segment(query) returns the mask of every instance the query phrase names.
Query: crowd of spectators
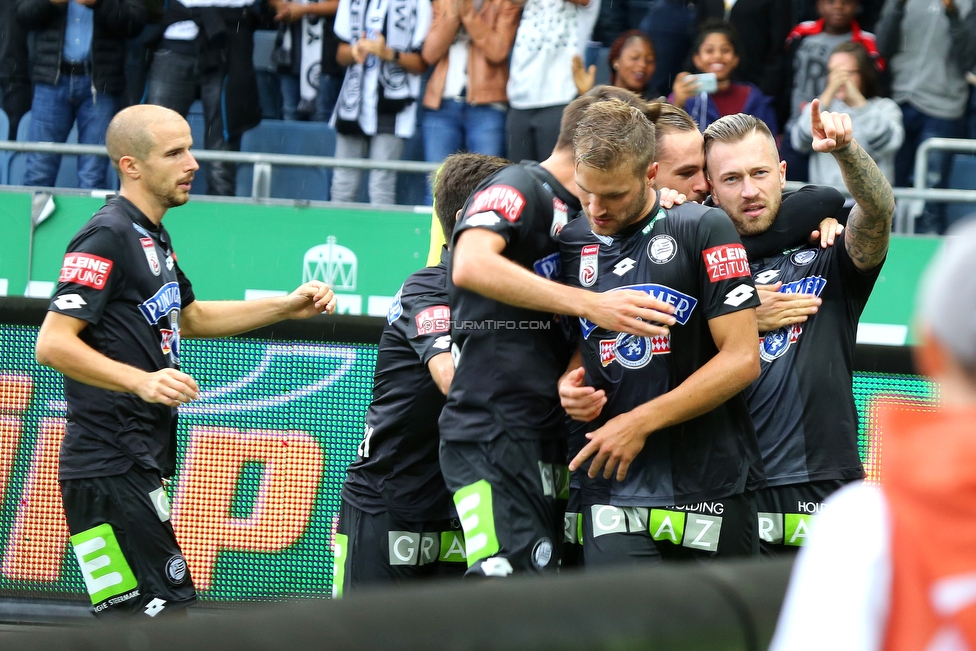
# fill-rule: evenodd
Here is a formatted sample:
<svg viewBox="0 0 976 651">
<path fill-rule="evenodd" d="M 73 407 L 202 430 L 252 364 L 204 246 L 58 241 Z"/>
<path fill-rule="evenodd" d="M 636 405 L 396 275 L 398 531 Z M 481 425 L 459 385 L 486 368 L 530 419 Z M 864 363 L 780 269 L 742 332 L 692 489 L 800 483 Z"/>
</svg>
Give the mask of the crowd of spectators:
<svg viewBox="0 0 976 651">
<path fill-rule="evenodd" d="M 185 115 L 197 98 L 203 103 L 204 149 L 240 150 L 242 134 L 262 121 L 263 94 L 252 61 L 255 29 L 277 30 L 272 59 L 276 67 L 275 112 L 286 120 L 327 121 L 335 132 L 337 157 L 398 160 L 410 139 L 422 139 L 423 158 L 434 163 L 459 150 L 537 161 L 553 148 L 563 107 L 595 84 L 605 82 L 684 107 L 702 129 L 723 115 L 744 111 L 760 118 L 776 133 L 789 179 L 843 186 L 833 160 L 809 152 L 810 102 L 817 97 L 825 108 L 851 114 L 856 136 L 897 186 L 911 185 L 916 149 L 928 137 L 970 137 L 976 118 L 976 12 L 967 0 L 277 0 L 0 0 L 0 97 L 14 139 L 21 117 L 31 108 L 29 140 L 64 142 L 75 123 L 80 143 L 103 144 L 107 121 L 124 105 L 140 101 L 164 105 Z M 47 154 L 30 155 L 24 184 L 53 186 L 60 158 Z M 233 195 L 237 186 L 234 164 L 210 164 L 206 185 L 210 194 Z M 346 169 L 333 173 L 331 199 L 350 202 L 358 197 L 361 171 Z M 371 203 L 394 203 L 395 172 L 370 172 L 367 193 Z M 82 157 L 77 168 L 80 188 L 106 187 L 107 167 L 101 159 Z M 938 151 L 930 154 L 928 186 L 947 187 L 952 156 Z M 947 226 L 944 205 L 927 205 L 916 227 L 923 232 L 943 232 Z"/>
</svg>

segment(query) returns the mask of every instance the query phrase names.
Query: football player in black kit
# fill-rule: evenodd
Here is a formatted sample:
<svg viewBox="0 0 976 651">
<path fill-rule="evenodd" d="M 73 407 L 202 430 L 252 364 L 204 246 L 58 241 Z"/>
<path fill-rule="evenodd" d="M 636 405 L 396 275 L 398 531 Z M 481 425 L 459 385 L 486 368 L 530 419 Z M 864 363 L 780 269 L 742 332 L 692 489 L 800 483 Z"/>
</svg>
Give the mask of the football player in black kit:
<svg viewBox="0 0 976 651">
<path fill-rule="evenodd" d="M 366 416 L 365 435 L 344 482 L 334 550 L 333 598 L 368 584 L 463 573 L 466 568 L 463 535 L 440 470 L 438 454 L 439 443 L 437 421 L 454 374 L 451 352 L 451 320 L 446 284 L 448 249 L 444 247 L 440 264 L 417 271 L 408 277 L 393 301 L 380 343 L 374 379 L 373 398 Z M 477 184 L 511 163 L 496 157 L 465 153 L 447 157 L 433 180 L 436 214 L 448 242 L 458 213 Z"/>
<path fill-rule="evenodd" d="M 72 238 L 63 262 L 58 286 L 36 341 L 37 362 L 63 372 L 68 422 L 60 453 L 59 482 L 72 545 L 97 616 L 180 613 L 196 600 L 194 586 L 171 524 L 169 503 L 161 481 L 175 472 L 177 407 L 198 397 L 198 383 L 180 370 L 180 337 L 219 337 L 243 332 L 288 318 L 304 318 L 335 309 L 335 299 L 329 287 L 317 281 L 304 284 L 288 296 L 252 301 L 198 301 L 179 265 L 169 236 L 161 222 L 168 209 L 186 203 L 197 164 L 190 150 L 190 127 L 178 113 L 158 106 L 140 105 L 123 110 L 112 119 L 105 136 L 108 152 L 121 181 L 121 190 Z"/>
<path fill-rule="evenodd" d="M 559 542 L 564 534 L 561 503 L 569 489 L 563 436 L 565 415 L 559 404 L 556 382 L 565 369 L 571 352 L 572 322 L 554 315 L 581 316 L 613 330 L 649 337 L 662 335 L 673 321 L 673 307 L 642 292 L 596 294 L 557 283 L 562 278 L 556 235 L 580 209 L 573 178 L 572 135 L 585 107 L 600 99 L 590 93 L 573 101 L 563 113 L 557 146 L 545 162 L 509 166 L 483 183 L 467 201 L 453 235 L 453 251 L 448 273 L 455 375 L 440 420 L 442 473 L 455 502 L 464 533 L 469 575 L 501 577 L 524 571 L 555 570 L 559 560 Z"/>
<path fill-rule="evenodd" d="M 894 200 L 890 186 L 876 165 L 852 137 L 849 115 L 819 111 L 819 100 L 813 100 L 813 150 L 832 154 L 840 165 L 849 191 L 856 203 L 835 246 L 825 249 L 807 246 L 785 250 L 776 255 L 750 260 L 754 278 L 760 283 L 782 282 L 781 292 L 813 292 L 823 301 L 818 311 L 805 322 L 764 333 L 760 342 L 762 374 L 746 393 L 757 432 L 769 486 L 757 493 L 761 542 L 765 554 L 794 550 L 805 540 L 811 517 L 820 509 L 825 497 L 844 484 L 864 476 L 857 445 L 857 416 L 852 391 L 853 357 L 858 320 L 879 274 L 888 249 Z M 705 130 L 707 167 L 714 201 L 727 212 L 741 235 L 763 233 L 779 219 L 786 165 L 780 163 L 772 135 L 762 122 L 743 114 L 723 117 Z"/>
<path fill-rule="evenodd" d="M 756 438 L 741 391 L 759 375 L 755 306 L 759 304 L 742 244 L 730 220 L 721 210 L 690 203 L 664 210 L 653 187 L 656 172 L 654 127 L 640 111 L 621 102 L 607 101 L 589 107 L 575 135 L 576 179 L 587 220 L 573 221 L 559 235 L 566 281 L 576 286 L 611 294 L 626 288 L 642 290 L 674 305 L 676 322 L 664 336 L 644 337 L 629 335 L 583 320 L 580 345 L 583 367 L 591 385 L 606 392 L 608 403 L 587 428 L 586 438 L 569 468 L 588 470 L 580 474 L 584 557 L 586 565 L 618 564 L 674 558 L 753 555 L 758 549 L 755 505 L 750 491 L 762 485 L 763 475 Z"/>
</svg>

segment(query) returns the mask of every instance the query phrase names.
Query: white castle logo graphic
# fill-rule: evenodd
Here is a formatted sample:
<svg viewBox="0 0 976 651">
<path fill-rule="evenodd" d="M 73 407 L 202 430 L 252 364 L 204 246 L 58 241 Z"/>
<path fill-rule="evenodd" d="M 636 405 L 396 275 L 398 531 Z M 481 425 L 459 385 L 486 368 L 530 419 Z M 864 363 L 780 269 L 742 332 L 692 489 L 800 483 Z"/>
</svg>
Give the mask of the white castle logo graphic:
<svg viewBox="0 0 976 651">
<path fill-rule="evenodd" d="M 329 235 L 327 239 L 327 243 L 313 247 L 304 254 L 303 283 L 312 280 L 318 280 L 327 284 L 336 291 L 352 291 L 356 290 L 358 262 L 357 257 L 351 249 L 337 244 L 335 236 Z"/>
</svg>

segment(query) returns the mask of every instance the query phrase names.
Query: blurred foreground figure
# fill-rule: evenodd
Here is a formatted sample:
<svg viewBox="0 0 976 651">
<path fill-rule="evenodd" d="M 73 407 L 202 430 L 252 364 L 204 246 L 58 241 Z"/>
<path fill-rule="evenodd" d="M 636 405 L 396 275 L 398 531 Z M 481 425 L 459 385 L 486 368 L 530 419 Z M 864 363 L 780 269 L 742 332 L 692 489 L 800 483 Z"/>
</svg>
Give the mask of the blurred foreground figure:
<svg viewBox="0 0 976 651">
<path fill-rule="evenodd" d="M 970 271 L 970 261 L 976 254 L 976 221 L 969 221 L 952 232 L 926 273 L 918 296 L 916 317 L 921 342 L 915 353 L 919 369 L 939 384 L 942 408 L 932 410 L 915 404 L 890 405 L 881 411 L 879 422 L 884 438 L 883 476 L 880 487 L 856 483 L 841 490 L 828 503 L 797 563 L 771 649 L 880 649 L 959 650 L 976 648 L 976 277 Z M 820 626 L 808 626 L 813 618 Z"/>
</svg>

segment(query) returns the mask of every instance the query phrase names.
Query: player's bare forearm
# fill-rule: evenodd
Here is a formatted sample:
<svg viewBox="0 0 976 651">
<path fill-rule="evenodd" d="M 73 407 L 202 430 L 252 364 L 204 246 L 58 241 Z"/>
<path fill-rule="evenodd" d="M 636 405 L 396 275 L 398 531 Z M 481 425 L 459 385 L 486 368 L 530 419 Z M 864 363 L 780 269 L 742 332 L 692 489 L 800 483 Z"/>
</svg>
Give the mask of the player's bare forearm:
<svg viewBox="0 0 976 651">
<path fill-rule="evenodd" d="M 833 152 L 834 157 L 838 161 L 845 179 L 845 183 L 856 203 L 848 219 L 846 239 L 847 251 L 858 268 L 864 270 L 871 269 L 881 263 L 888 249 L 895 203 L 891 186 L 874 161 L 853 139 L 849 147 Z"/>
<path fill-rule="evenodd" d="M 429 360 L 427 365 L 432 378 L 440 391 L 446 396 L 453 380 L 455 370 L 451 353 L 440 353 Z"/>
<path fill-rule="evenodd" d="M 328 286 L 318 281 L 311 281 L 304 284 L 288 295 L 249 301 L 194 301 L 182 309 L 181 336 L 189 338 L 211 338 L 235 335 L 269 325 L 285 319 L 301 319 L 313 316 L 324 311 L 330 313 L 334 311 L 336 302 L 334 294 Z"/>
<path fill-rule="evenodd" d="M 35 351 L 37 362 L 42 365 L 48 366 L 73 379 L 92 386 L 115 391 L 134 393 L 138 382 L 146 373 L 136 368 L 111 359 L 93 349 L 79 338 L 79 333 L 87 326 L 86 322 L 49 311 L 38 334 Z"/>
<path fill-rule="evenodd" d="M 759 348 L 756 344 L 758 333 L 755 309 L 747 309 L 713 319 L 708 322 L 720 351 L 710 360 L 674 389 L 632 410 L 633 417 L 641 422 L 645 434 L 687 421 L 708 412 L 727 401 L 760 376 Z"/>
</svg>

